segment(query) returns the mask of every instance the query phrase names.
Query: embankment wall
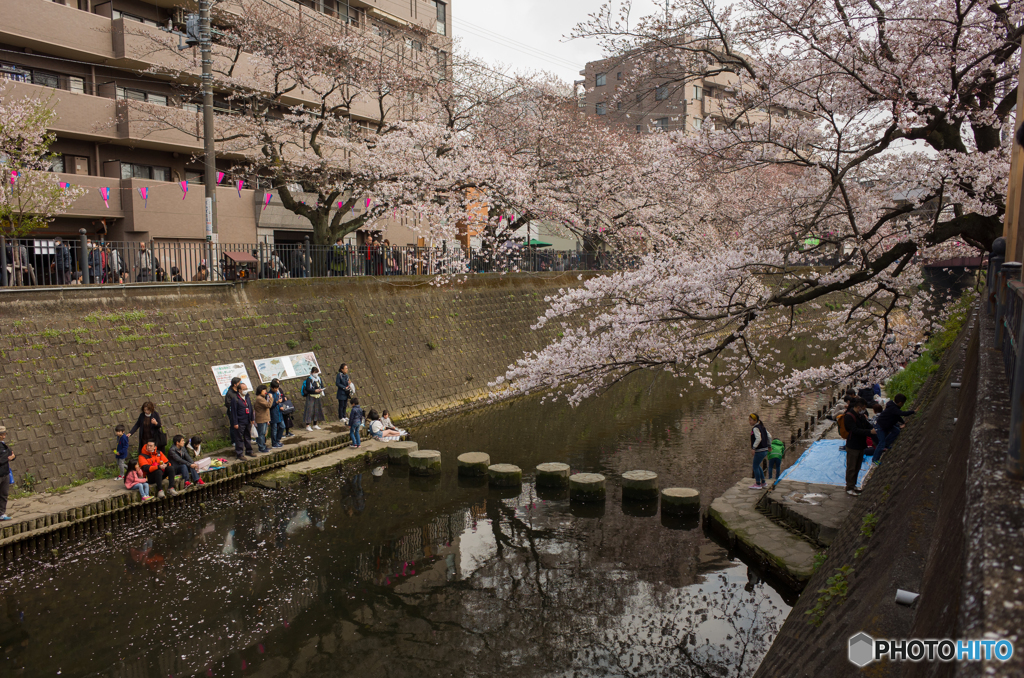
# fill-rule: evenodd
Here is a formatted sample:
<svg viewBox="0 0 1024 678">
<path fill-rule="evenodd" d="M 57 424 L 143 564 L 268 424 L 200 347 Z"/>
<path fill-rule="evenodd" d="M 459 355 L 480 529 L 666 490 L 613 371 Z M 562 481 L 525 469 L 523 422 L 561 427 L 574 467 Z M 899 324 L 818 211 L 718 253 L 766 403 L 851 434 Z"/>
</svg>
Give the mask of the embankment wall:
<svg viewBox="0 0 1024 678">
<path fill-rule="evenodd" d="M 210 366 L 244 361 L 254 385 L 259 382 L 252 359 L 314 351 L 329 388 L 323 407 L 330 421 L 337 418 L 334 377 L 340 362 L 348 362 L 363 406 L 390 409 L 394 418 L 409 419 L 468 406 L 485 396 L 488 384 L 526 351 L 540 348 L 558 329 L 530 330 L 546 307 L 544 299 L 564 287 L 580 284 L 579 274 L 523 274 L 506 276 L 478 275 L 456 284 L 435 285 L 417 277 L 259 281 L 242 284 L 195 284 L 0 291 L 0 367 L 6 387 L 0 399 L 0 423 L 8 428 L 8 441 L 19 455 L 14 465 L 16 483 L 30 473 L 38 489 L 63 485 L 88 475 L 90 468 L 112 460 L 115 424 L 133 425 L 143 401 L 153 400 L 169 435 L 198 433 L 209 439 L 227 436 L 224 408 Z M 297 400 L 297 421 L 301 420 L 300 378 L 285 382 L 287 393 Z"/>
</svg>

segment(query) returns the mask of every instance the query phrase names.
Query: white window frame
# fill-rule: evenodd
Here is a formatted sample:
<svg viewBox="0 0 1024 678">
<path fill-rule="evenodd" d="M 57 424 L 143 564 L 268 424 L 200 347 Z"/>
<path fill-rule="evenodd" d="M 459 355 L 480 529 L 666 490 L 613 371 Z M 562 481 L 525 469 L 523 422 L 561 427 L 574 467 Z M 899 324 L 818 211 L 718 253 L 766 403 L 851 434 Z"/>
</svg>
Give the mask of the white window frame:
<svg viewBox="0 0 1024 678">
<path fill-rule="evenodd" d="M 607 73 L 595 73 L 595 87 L 601 87 L 606 85 Z"/>
</svg>

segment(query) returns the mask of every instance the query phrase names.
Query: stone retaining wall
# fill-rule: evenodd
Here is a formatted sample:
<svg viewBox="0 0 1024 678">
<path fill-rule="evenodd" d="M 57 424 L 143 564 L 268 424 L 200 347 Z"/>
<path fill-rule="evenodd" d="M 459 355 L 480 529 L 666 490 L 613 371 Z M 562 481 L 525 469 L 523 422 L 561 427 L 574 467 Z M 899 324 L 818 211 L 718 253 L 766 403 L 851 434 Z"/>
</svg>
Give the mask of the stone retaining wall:
<svg viewBox="0 0 1024 678">
<path fill-rule="evenodd" d="M 340 362 L 348 362 L 364 408 L 390 409 L 393 416 L 404 420 L 467 406 L 485 395 L 488 384 L 526 351 L 538 349 L 557 332 L 557 327 L 534 332 L 530 327 L 547 307 L 543 299 L 561 288 L 579 284 L 580 274 L 473 275 L 461 283 L 437 286 L 422 278 L 356 278 L 260 281 L 237 285 L 225 284 L 144 285 L 0 291 L 0 366 L 7 389 L 0 401 L 0 423 L 8 428 L 8 441 L 19 455 L 13 467 L 18 484 L 30 473 L 38 489 L 61 486 L 88 475 L 89 468 L 112 461 L 115 424 L 133 425 L 143 401 L 153 400 L 170 436 L 200 434 L 209 439 L 227 436 L 222 403 L 210 366 L 244 360 L 255 384 L 254 359 L 314 350 L 329 387 L 324 409 L 330 421 L 336 419 L 334 376 Z M 299 402 L 300 379 L 285 382 L 288 393 Z M 302 402 L 295 418 L 301 420 Z"/>
</svg>

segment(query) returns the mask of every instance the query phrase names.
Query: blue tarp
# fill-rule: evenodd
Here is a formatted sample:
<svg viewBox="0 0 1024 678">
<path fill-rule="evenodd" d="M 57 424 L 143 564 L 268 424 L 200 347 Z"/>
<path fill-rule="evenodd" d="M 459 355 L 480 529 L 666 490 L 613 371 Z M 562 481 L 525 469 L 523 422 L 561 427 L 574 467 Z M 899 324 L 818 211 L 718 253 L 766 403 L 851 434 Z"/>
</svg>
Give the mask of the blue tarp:
<svg viewBox="0 0 1024 678">
<path fill-rule="evenodd" d="M 801 455 L 797 462 L 783 472 L 780 478 L 797 481 L 812 483 L 845 486 L 846 458 L 846 451 L 839 449 L 846 441 L 829 439 L 816 441 Z M 858 478 L 858 485 L 861 485 L 873 458 L 866 455 Z"/>
</svg>

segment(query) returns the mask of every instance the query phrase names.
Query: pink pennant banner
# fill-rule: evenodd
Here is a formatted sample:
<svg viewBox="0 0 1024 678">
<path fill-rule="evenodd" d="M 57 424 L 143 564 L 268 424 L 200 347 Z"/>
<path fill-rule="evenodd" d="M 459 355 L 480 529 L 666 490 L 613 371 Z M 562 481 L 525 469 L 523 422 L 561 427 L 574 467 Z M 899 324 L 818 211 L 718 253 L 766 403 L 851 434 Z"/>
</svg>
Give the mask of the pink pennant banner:
<svg viewBox="0 0 1024 678">
<path fill-rule="evenodd" d="M 269 204 L 271 200 L 272 196 L 272 194 L 268 192 L 269 193 L 265 193 L 264 204 L 263 209 L 264 211 Z"/>
<path fill-rule="evenodd" d="M 222 171 L 217 173 L 217 184 L 219 184 L 222 182 L 223 178 L 226 174 Z"/>
<path fill-rule="evenodd" d="M 10 180 L 12 187 L 20 176 L 20 172 L 16 170 L 11 170 Z"/>
<path fill-rule="evenodd" d="M 343 201 L 338 201 L 338 206 L 339 210 L 342 209 L 343 209 Z"/>
<path fill-rule="evenodd" d="M 110 209 L 109 208 L 109 202 L 110 187 L 99 187 L 98 189 L 101 196 L 105 204 L 106 208 Z"/>
<path fill-rule="evenodd" d="M 148 187 L 138 187 L 138 191 L 141 197 L 144 201 L 144 208 L 148 207 Z"/>
<path fill-rule="evenodd" d="M 70 182 L 59 182 L 59 185 L 62 190 L 66 190 L 70 189 L 71 186 Z"/>
<path fill-rule="evenodd" d="M 183 191 L 183 195 L 182 200 L 186 198 L 188 190 L 188 180 L 183 180 L 179 182 L 182 190 Z"/>
<path fill-rule="evenodd" d="M 238 196 L 241 197 L 241 191 L 245 182 L 241 179 L 240 179 L 238 180 L 237 181 L 236 187 L 238 194 Z"/>
<path fill-rule="evenodd" d="M 365 208 L 368 210 L 372 201 L 372 199 L 371 197 L 367 197 L 366 199 L 366 203 Z"/>
</svg>

